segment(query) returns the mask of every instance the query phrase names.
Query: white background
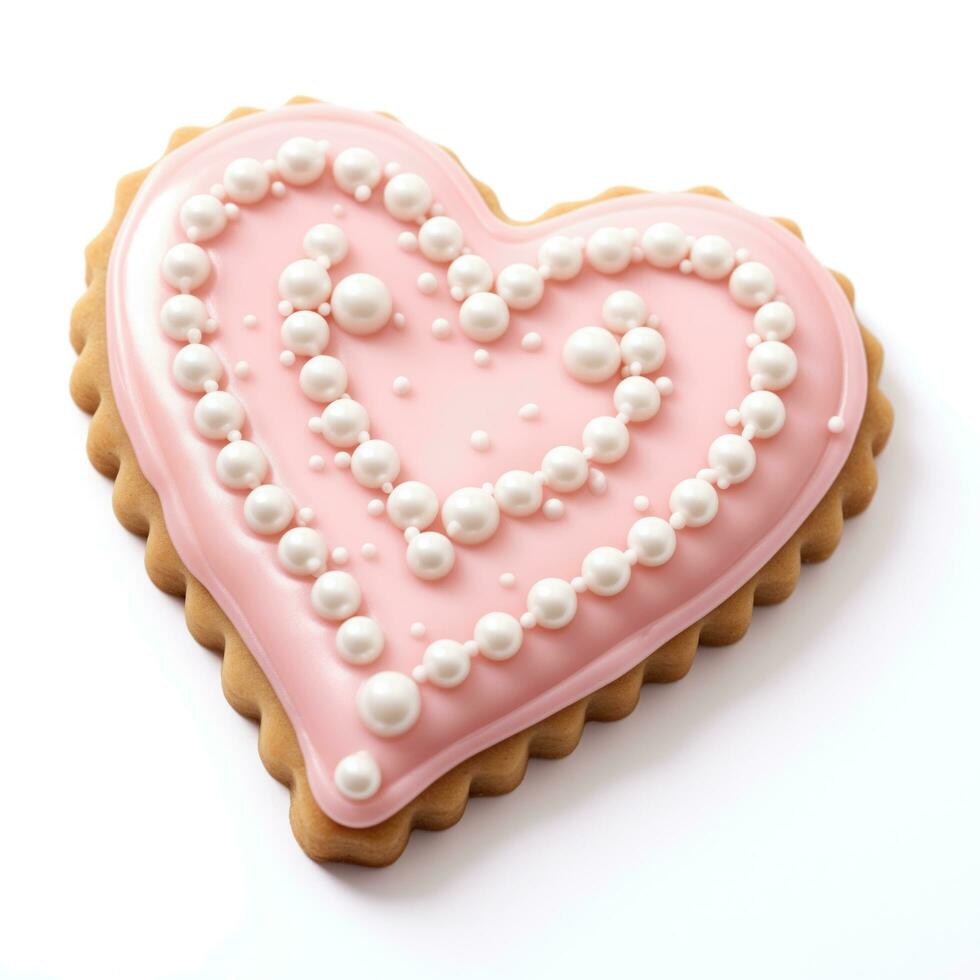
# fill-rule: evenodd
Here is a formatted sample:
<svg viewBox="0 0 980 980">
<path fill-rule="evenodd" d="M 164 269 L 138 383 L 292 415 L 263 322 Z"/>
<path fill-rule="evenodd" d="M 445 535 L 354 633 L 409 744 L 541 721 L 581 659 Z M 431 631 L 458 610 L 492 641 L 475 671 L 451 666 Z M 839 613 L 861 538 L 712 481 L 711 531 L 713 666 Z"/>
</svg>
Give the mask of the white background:
<svg viewBox="0 0 980 980">
<path fill-rule="evenodd" d="M 863 7 L 858 3 L 531 4 L 319 4 L 172 3 L 13 4 L 3 14 L 0 274 L 2 278 L 3 639 L 0 684 L 0 975 L 20 977 L 573 977 L 621 972 L 671 978 L 975 978 L 980 976 L 980 644 L 977 640 L 979 267 L 977 30 L 960 2 Z M 860 313 L 887 348 L 884 388 L 896 406 L 897 429 L 880 463 L 881 489 L 870 511 L 850 524 L 832 561 L 807 571 L 787 604 L 759 612 L 747 638 L 734 648 L 702 651 L 686 681 L 646 692 L 628 721 L 589 728 L 579 749 L 563 762 L 534 762 L 521 789 L 503 799 L 474 801 L 456 829 L 417 837 L 392 869 L 317 867 L 294 844 L 286 820 L 287 792 L 261 769 L 254 726 L 236 715 L 220 695 L 218 659 L 190 640 L 179 603 L 155 591 L 142 570 L 143 545 L 114 522 L 109 483 L 91 469 L 83 452 L 87 421 L 68 399 L 68 310 L 82 290 L 82 248 L 108 218 L 116 178 L 155 159 L 173 127 L 214 122 L 240 103 L 271 107 L 297 93 L 394 113 L 420 133 L 454 148 L 518 218 L 621 182 L 667 190 L 714 182 L 745 207 L 798 219 L 818 257 L 856 280 Z"/>
</svg>

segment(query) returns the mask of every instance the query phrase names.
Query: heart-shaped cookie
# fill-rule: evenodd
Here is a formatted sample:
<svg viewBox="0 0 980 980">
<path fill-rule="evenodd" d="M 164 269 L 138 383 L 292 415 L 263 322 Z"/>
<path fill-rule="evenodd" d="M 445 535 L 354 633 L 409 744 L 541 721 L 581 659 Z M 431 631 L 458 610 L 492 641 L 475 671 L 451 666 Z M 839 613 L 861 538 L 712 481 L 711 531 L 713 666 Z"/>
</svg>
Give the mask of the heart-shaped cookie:
<svg viewBox="0 0 980 980">
<path fill-rule="evenodd" d="M 166 156 L 145 178 L 116 235 L 106 280 L 105 309 L 112 392 L 140 468 L 160 498 L 167 531 L 182 562 L 219 606 L 256 659 L 295 731 L 312 797 L 320 811 L 344 827 L 367 828 L 391 818 L 450 768 L 609 684 L 734 594 L 788 542 L 842 472 L 865 413 L 868 372 L 860 330 L 844 291 L 789 230 L 712 195 L 613 195 L 522 227 L 506 221 L 452 157 L 389 119 L 315 103 L 245 116 L 209 131 Z"/>
</svg>

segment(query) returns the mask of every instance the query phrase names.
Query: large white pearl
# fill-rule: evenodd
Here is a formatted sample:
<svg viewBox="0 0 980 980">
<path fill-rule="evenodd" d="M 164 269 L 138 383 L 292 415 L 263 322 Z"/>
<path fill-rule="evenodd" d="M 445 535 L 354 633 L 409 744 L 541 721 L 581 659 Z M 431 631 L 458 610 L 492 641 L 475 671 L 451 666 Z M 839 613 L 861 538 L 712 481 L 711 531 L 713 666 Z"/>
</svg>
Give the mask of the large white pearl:
<svg viewBox="0 0 980 980">
<path fill-rule="evenodd" d="M 310 356 L 320 354 L 329 341 L 329 328 L 326 320 L 318 313 L 311 310 L 298 310 L 287 317 L 283 322 L 281 329 L 281 340 L 286 349 L 298 355 Z"/>
<path fill-rule="evenodd" d="M 389 518 L 395 526 L 403 530 L 411 526 L 423 531 L 433 522 L 439 510 L 439 502 L 435 491 L 427 485 L 418 481 L 407 481 L 396 486 L 388 497 L 386 507 Z"/>
<path fill-rule="evenodd" d="M 638 364 L 640 374 L 647 374 L 657 370 L 663 364 L 666 354 L 666 345 L 661 334 L 652 328 L 643 326 L 628 330 L 623 336 L 620 342 L 623 362 L 631 369 Z"/>
<path fill-rule="evenodd" d="M 711 484 L 704 480 L 696 478 L 684 479 L 674 487 L 669 499 L 669 504 L 672 514 L 671 524 L 676 527 L 690 526 L 697 527 L 707 524 L 716 516 L 718 508 L 718 499 L 717 492 Z"/>
<path fill-rule="evenodd" d="M 355 614 L 360 606 L 362 597 L 360 588 L 353 576 L 344 571 L 332 570 L 319 575 L 311 589 L 311 599 L 314 608 L 319 615 L 328 620 L 345 620 Z"/>
<path fill-rule="evenodd" d="M 527 606 L 537 625 L 550 629 L 560 629 L 569 623 L 574 617 L 577 610 L 577 596 L 571 585 L 562 579 L 554 578 L 545 578 L 534 584 L 528 593 Z"/>
<path fill-rule="evenodd" d="M 187 341 L 189 331 L 196 330 L 203 333 L 206 328 L 208 317 L 205 305 L 201 299 L 189 294 L 177 294 L 169 298 L 162 306 L 160 316 L 160 325 L 164 332 L 174 340 Z"/>
<path fill-rule="evenodd" d="M 558 281 L 565 281 L 575 277 L 581 269 L 583 262 L 583 251 L 581 246 L 570 238 L 563 236 L 554 236 L 544 241 L 540 247 L 538 255 L 539 262 L 542 268 L 547 270 L 548 277 Z"/>
<path fill-rule="evenodd" d="M 329 297 L 331 290 L 331 279 L 321 264 L 311 259 L 305 258 L 293 262 L 286 266 L 280 276 L 278 284 L 280 296 L 298 310 L 315 310 Z"/>
<path fill-rule="evenodd" d="M 364 749 L 340 759 L 334 771 L 334 783 L 340 793 L 347 798 L 357 801 L 367 799 L 375 795 L 381 786 L 381 774 L 377 763 L 372 755 Z"/>
<path fill-rule="evenodd" d="M 785 407 L 779 396 L 769 391 L 757 391 L 746 396 L 742 401 L 739 408 L 739 415 L 743 426 L 751 426 L 754 437 L 769 438 L 777 434 L 783 427 L 786 416 Z"/>
<path fill-rule="evenodd" d="M 323 568 L 327 555 L 327 545 L 322 535 L 311 527 L 294 527 L 284 533 L 278 543 L 278 555 L 280 562 L 287 571 L 299 575 L 316 574 Z"/>
<path fill-rule="evenodd" d="M 224 446 L 219 453 L 216 462 L 216 470 L 219 480 L 226 486 L 233 489 L 257 488 L 265 477 L 268 470 L 268 462 L 262 450 L 252 442 L 245 440 L 237 440 Z"/>
<path fill-rule="evenodd" d="M 729 291 L 736 302 L 745 307 L 754 309 L 770 301 L 775 293 L 775 279 L 768 267 L 759 262 L 749 261 L 737 266 L 731 274 L 729 281 Z"/>
<path fill-rule="evenodd" d="M 532 308 L 541 300 L 544 289 L 544 280 L 537 269 L 527 263 L 514 263 L 503 268 L 497 276 L 496 291 L 511 309 L 524 310 Z"/>
<path fill-rule="evenodd" d="M 618 384 L 614 392 L 613 399 L 616 409 L 628 417 L 631 421 L 640 422 L 648 420 L 656 415 L 661 405 L 661 395 L 655 383 L 647 377 L 633 376 L 625 379 Z"/>
<path fill-rule="evenodd" d="M 489 290 L 493 283 L 493 272 L 489 263 L 480 256 L 474 254 L 460 255 L 451 264 L 447 272 L 447 280 L 451 290 L 462 299 L 475 293 Z"/>
<path fill-rule="evenodd" d="M 424 256 L 434 262 L 448 263 L 460 256 L 463 246 L 463 233 L 459 224 L 454 220 L 445 216 L 436 216 L 427 220 L 420 228 L 418 234 L 419 249 Z"/>
<path fill-rule="evenodd" d="M 790 337 L 795 330 L 796 322 L 794 311 L 787 303 L 780 301 L 772 301 L 764 304 L 756 312 L 753 320 L 756 333 L 764 340 L 773 341 L 783 341 Z"/>
<path fill-rule="evenodd" d="M 377 439 L 371 439 L 358 445 L 351 457 L 350 468 L 354 479 L 363 486 L 370 488 L 379 488 L 394 481 L 400 471 L 400 461 L 397 451 L 389 442 Z"/>
<path fill-rule="evenodd" d="M 183 389 L 193 392 L 201 392 L 214 385 L 222 377 L 222 368 L 221 361 L 211 348 L 201 344 L 189 344 L 179 350 L 174 359 L 172 368 L 174 379 Z"/>
<path fill-rule="evenodd" d="M 390 318 L 392 310 L 391 295 L 386 285 L 378 277 L 364 273 L 356 273 L 343 278 L 334 289 L 331 304 L 332 317 L 338 325 L 349 333 L 357 335 L 373 334 L 382 328 Z"/>
<path fill-rule="evenodd" d="M 191 197 L 182 205 L 179 215 L 180 224 L 192 241 L 203 241 L 212 239 L 223 231 L 227 222 L 227 215 L 223 203 L 211 194 L 199 194 Z"/>
<path fill-rule="evenodd" d="M 434 642 L 428 646 L 423 656 L 423 664 L 428 680 L 439 687 L 450 688 L 458 686 L 468 676 L 470 669 L 470 657 L 464 646 L 455 640 L 442 639 Z"/>
<path fill-rule="evenodd" d="M 748 369 L 753 389 L 781 390 L 792 383 L 797 374 L 797 359 L 793 349 L 779 341 L 764 341 L 752 349 L 748 358 Z"/>
<path fill-rule="evenodd" d="M 270 187 L 270 177 L 261 162 L 252 158 L 239 158 L 231 162 L 224 172 L 222 184 L 230 200 L 238 204 L 248 204 L 255 203 L 265 197 Z"/>
<path fill-rule="evenodd" d="M 638 563 L 647 567 L 655 567 L 665 563 L 672 557 L 676 547 L 676 535 L 674 530 L 666 520 L 652 516 L 642 518 L 635 522 L 628 533 L 627 542 L 629 549 L 636 554 Z"/>
<path fill-rule="evenodd" d="M 648 227 L 642 236 L 641 244 L 648 262 L 658 268 L 668 269 L 677 267 L 687 254 L 688 248 L 687 235 L 678 225 L 668 222 L 660 222 Z"/>
<path fill-rule="evenodd" d="M 339 656 L 346 662 L 356 665 L 363 665 L 375 661 L 380 655 L 384 647 L 384 633 L 377 621 L 367 616 L 355 616 L 341 623 L 336 635 L 336 649 Z"/>
<path fill-rule="evenodd" d="M 582 439 L 584 448 L 591 451 L 593 461 L 600 463 L 612 463 L 622 458 L 628 450 L 630 442 L 628 427 L 615 417 L 601 416 L 589 421 L 583 431 Z"/>
<path fill-rule="evenodd" d="M 575 330 L 565 342 L 562 352 L 563 363 L 570 374 L 578 380 L 589 383 L 598 383 L 609 379 L 619 370 L 621 362 L 620 348 L 615 336 L 605 328 L 594 326 L 587 326 Z"/>
<path fill-rule="evenodd" d="M 708 451 L 709 466 L 720 473 L 721 477 L 731 484 L 741 483 L 751 475 L 756 465 L 756 453 L 750 441 L 739 435 L 729 433 L 716 438 L 711 444 Z"/>
<path fill-rule="evenodd" d="M 244 508 L 245 521 L 254 532 L 266 535 L 276 534 L 283 530 L 292 520 L 295 508 L 291 496 L 279 485 L 267 484 L 258 487 L 251 491 L 245 501 Z"/>
<path fill-rule="evenodd" d="M 196 404 L 193 417 L 196 429 L 204 436 L 213 439 L 223 439 L 236 430 L 240 431 L 245 420 L 245 412 L 240 402 L 230 393 L 218 390 L 210 392 L 202 396 Z"/>
<path fill-rule="evenodd" d="M 333 165 L 333 176 L 339 187 L 347 193 L 357 196 L 360 188 L 365 188 L 369 193 L 380 181 L 383 170 L 376 155 L 368 149 L 357 147 L 351 147 L 338 154 Z M 365 196 L 365 191 L 360 191 L 361 196 Z"/>
<path fill-rule="evenodd" d="M 559 492 L 572 492 L 583 486 L 588 477 L 588 462 L 582 451 L 570 446 L 559 446 L 553 448 L 546 453 L 542 461 L 541 467 L 547 486 Z"/>
<path fill-rule="evenodd" d="M 386 737 L 396 736 L 410 729 L 418 719 L 421 706 L 420 692 L 414 681 L 404 674 L 393 671 L 382 671 L 373 675 L 362 684 L 356 696 L 356 703 L 359 716 L 367 728 L 378 735 Z"/>
<path fill-rule="evenodd" d="M 328 403 L 340 397 L 346 390 L 348 382 L 348 374 L 341 361 L 329 355 L 319 355 L 311 358 L 302 367 L 299 377 L 300 389 L 312 400 L 323 403 Z"/>
<path fill-rule="evenodd" d="M 333 224 L 321 223 L 310 228 L 303 240 L 303 248 L 306 255 L 312 259 L 326 259 L 331 267 L 335 266 L 347 256 L 349 247 L 346 233 L 339 227 Z"/>
<path fill-rule="evenodd" d="M 209 277 L 211 266 L 207 253 L 198 245 L 187 242 L 182 242 L 170 248 L 164 257 L 162 268 L 163 277 L 172 286 L 184 292 L 189 292 L 199 287 Z"/>
<path fill-rule="evenodd" d="M 432 204 L 432 193 L 426 181 L 415 173 L 399 173 L 387 182 L 384 191 L 384 204 L 389 213 L 398 220 L 413 221 L 424 216 Z"/>
<path fill-rule="evenodd" d="M 726 277 L 731 271 L 735 264 L 735 249 L 726 239 L 717 235 L 705 235 L 696 239 L 690 251 L 690 260 L 695 272 L 704 279 L 717 280 Z"/>
<path fill-rule="evenodd" d="M 604 546 L 592 550 L 588 553 L 581 566 L 581 573 L 589 591 L 600 596 L 613 596 L 623 591 L 629 583 L 631 576 L 631 566 L 625 554 L 618 549 Z"/>
<path fill-rule="evenodd" d="M 466 298 L 460 307 L 459 316 L 460 327 L 465 335 L 478 342 L 490 342 L 502 336 L 509 324 L 510 315 L 508 306 L 498 294 L 487 292 L 477 292 Z"/>
<path fill-rule="evenodd" d="M 443 503 L 441 514 L 443 523 L 449 536 L 454 540 L 466 544 L 479 544 L 492 536 L 499 524 L 499 508 L 493 496 L 482 488 L 466 487 L 453 492 Z"/>
<path fill-rule="evenodd" d="M 474 639 L 481 654 L 489 659 L 499 661 L 511 658 L 519 651 L 523 641 L 523 628 L 515 617 L 503 612 L 491 612 L 481 617 L 477 622 L 474 631 Z"/>
<path fill-rule="evenodd" d="M 586 247 L 586 255 L 591 266 L 598 271 L 607 274 L 615 274 L 624 270 L 631 263 L 633 239 L 624 229 L 613 227 L 606 227 L 597 230 L 589 236 Z"/>
<path fill-rule="evenodd" d="M 605 326 L 617 333 L 622 334 L 631 329 L 645 325 L 649 312 L 646 304 L 642 297 L 632 290 L 619 290 L 610 294 L 603 303 L 602 315 Z"/>
<path fill-rule="evenodd" d="M 439 532 L 425 531 L 413 537 L 409 543 L 406 552 L 406 559 L 410 569 L 415 575 L 424 580 L 436 580 L 444 578 L 453 569 L 455 562 L 455 549 L 449 538 Z"/>
<path fill-rule="evenodd" d="M 339 398 L 327 405 L 321 415 L 322 435 L 333 446 L 342 449 L 359 444 L 361 432 L 367 432 L 369 427 L 369 416 L 363 405 L 351 398 Z"/>
<path fill-rule="evenodd" d="M 504 473 L 495 483 L 493 493 L 498 505 L 503 512 L 511 516 L 524 517 L 535 513 L 541 505 L 543 494 L 542 486 L 529 471 L 511 470 Z"/>
<path fill-rule="evenodd" d="M 326 144 L 306 137 L 295 137 L 284 142 L 277 152 L 276 163 L 279 176 L 287 183 L 298 186 L 306 186 L 317 180 L 322 174 L 326 165 Z"/>
</svg>

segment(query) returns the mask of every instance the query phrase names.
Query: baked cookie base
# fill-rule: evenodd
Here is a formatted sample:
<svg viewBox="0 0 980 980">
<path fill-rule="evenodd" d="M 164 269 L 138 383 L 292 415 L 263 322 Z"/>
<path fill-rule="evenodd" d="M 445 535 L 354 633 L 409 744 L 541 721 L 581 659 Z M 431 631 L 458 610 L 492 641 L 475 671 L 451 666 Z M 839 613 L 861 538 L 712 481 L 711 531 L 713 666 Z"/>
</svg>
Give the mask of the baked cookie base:
<svg viewBox="0 0 980 980">
<path fill-rule="evenodd" d="M 324 814 L 312 796 L 294 730 L 271 686 L 233 626 L 205 588 L 186 569 L 168 536 L 158 496 L 143 474 L 116 408 L 109 374 L 105 314 L 106 272 L 115 235 L 148 169 L 126 176 L 118 185 L 113 215 L 106 227 L 86 250 L 86 292 L 73 310 L 70 337 L 78 356 L 71 380 L 71 394 L 80 408 L 92 415 L 86 448 L 95 469 L 114 480 L 113 507 L 118 520 L 130 531 L 146 538 L 146 568 L 151 579 L 162 591 L 184 598 L 187 624 L 197 642 L 223 655 L 222 688 L 231 707 L 259 723 L 259 754 L 268 772 L 290 789 L 290 821 L 296 839 L 311 859 L 379 866 L 390 864 L 402 853 L 413 829 L 443 830 L 461 819 L 469 797 L 509 793 L 522 781 L 529 758 L 561 758 L 575 749 L 587 721 L 612 721 L 625 717 L 635 708 L 643 683 L 677 681 L 688 672 L 699 644 L 711 646 L 734 643 L 748 631 L 754 606 L 781 602 L 794 591 L 802 563 L 827 559 L 842 536 L 843 520 L 867 508 L 878 484 L 874 458 L 884 447 L 892 426 L 892 407 L 877 387 L 883 356 L 881 344 L 861 327 L 868 368 L 868 396 L 860 428 L 848 459 L 827 494 L 786 544 L 748 581 L 710 613 L 674 637 L 617 680 L 533 726 L 486 749 L 450 770 L 394 815 L 376 826 L 356 829 L 340 825 Z M 589 201 L 557 205 L 540 217 L 550 217 L 602 199 L 639 191 L 618 186 Z M 204 128 L 183 128 L 172 134 L 167 153 L 201 133 Z M 508 221 L 491 189 L 473 179 L 489 207 L 501 220 Z M 833 274 L 853 306 L 854 289 L 844 275 Z M 802 239 L 798 226 L 786 219 L 775 219 Z M 724 196 L 712 188 L 698 187 L 694 192 Z M 239 109 L 228 120 L 257 110 Z"/>
</svg>

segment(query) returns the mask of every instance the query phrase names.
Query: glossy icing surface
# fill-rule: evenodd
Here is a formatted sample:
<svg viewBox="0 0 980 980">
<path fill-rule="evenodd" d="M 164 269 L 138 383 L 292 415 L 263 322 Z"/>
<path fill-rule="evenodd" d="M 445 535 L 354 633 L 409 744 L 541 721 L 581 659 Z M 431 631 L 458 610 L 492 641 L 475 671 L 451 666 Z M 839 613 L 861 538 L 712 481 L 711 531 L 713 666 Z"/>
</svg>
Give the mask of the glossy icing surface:
<svg viewBox="0 0 980 980">
<path fill-rule="evenodd" d="M 819 501 L 846 459 L 863 412 L 866 378 L 858 326 L 840 288 L 798 240 L 776 224 L 718 199 L 697 195 L 637 195 L 600 202 L 530 226 L 511 226 L 492 215 L 467 175 L 442 151 L 391 120 L 323 105 L 303 105 L 250 116 L 208 132 L 162 160 L 146 180 L 116 239 L 107 288 L 108 341 L 114 393 L 141 467 L 161 498 L 168 530 L 182 559 L 226 612 L 269 678 L 295 727 L 316 800 L 331 817 L 352 827 L 375 824 L 398 809 L 452 765 L 606 684 L 727 597 L 784 543 Z M 354 179 L 376 179 L 356 158 L 345 158 L 336 178 L 328 163 L 321 177 L 243 207 L 227 225 L 201 205 L 181 217 L 185 203 L 221 182 L 232 159 L 270 160 L 296 135 L 330 141 L 332 161 L 348 148 L 369 148 L 380 162 L 423 176 L 442 212 L 460 225 L 465 245 L 499 271 L 522 262 L 537 267 L 543 243 L 558 236 L 587 239 L 601 227 L 645 229 L 658 222 L 674 222 L 691 236 L 720 235 L 769 269 L 797 321 L 790 343 L 800 366 L 793 384 L 780 392 L 788 417 L 778 437 L 753 443 L 758 457 L 750 479 L 724 490 L 713 522 L 678 532 L 676 553 L 663 567 L 633 567 L 628 586 L 614 596 L 578 594 L 576 615 L 565 628 L 528 630 L 517 654 L 498 660 L 477 656 L 458 687 L 422 683 L 419 721 L 401 736 L 381 737 L 362 725 L 356 705 L 361 684 L 379 670 L 411 675 L 435 640 L 468 641 L 485 613 L 526 614 L 528 590 L 541 579 L 579 577 L 587 554 L 606 545 L 624 549 L 643 497 L 649 514 L 669 517 L 672 490 L 708 465 L 707 448 L 728 429 L 724 417 L 749 391 L 746 365 L 754 312 L 734 302 L 727 285 L 634 261 L 616 274 L 603 274 L 587 262 L 567 280 L 550 279 L 533 309 L 511 308 L 507 331 L 489 344 L 464 336 L 438 249 L 455 247 L 444 235 L 425 246 L 438 260 L 398 243 L 408 226 L 387 213 L 379 184 L 368 197 Z M 494 536 L 480 544 L 455 543 L 455 564 L 444 577 L 428 581 L 410 572 L 403 533 L 370 502 L 383 494 L 358 484 L 307 420 L 324 408 L 302 393 L 298 363 L 282 364 L 279 274 L 303 255 L 304 235 L 322 222 L 343 228 L 349 252 L 330 274 L 335 283 L 357 272 L 381 278 L 405 323 L 358 335 L 331 324 L 327 353 L 341 360 L 349 375 L 348 392 L 370 412 L 371 436 L 398 447 L 402 480 L 421 480 L 444 501 L 455 490 L 492 483 L 510 469 L 537 471 L 550 448 L 579 445 L 588 420 L 609 414 L 617 380 L 586 385 L 562 367 L 562 345 L 578 328 L 602 322 L 603 303 L 616 290 L 634 290 L 659 319 L 668 354 L 660 371 L 674 382 L 655 419 L 630 427 L 629 452 L 602 470 L 602 493 L 588 487 L 560 496 L 562 506 L 517 519 L 503 516 Z M 201 435 L 192 421 L 200 395 L 185 387 L 215 373 L 208 356 L 187 354 L 174 381 L 175 341 L 160 329 L 160 309 L 174 291 L 159 272 L 167 251 L 184 239 L 188 220 L 222 228 L 201 244 L 212 273 L 195 291 L 220 325 L 203 339 L 224 367 L 221 385 L 245 406 L 244 438 L 262 451 L 271 476 L 290 496 L 363 592 L 359 613 L 381 624 L 384 647 L 367 665 L 336 655 L 339 623 L 325 621 L 310 604 L 310 581 L 290 573 L 277 557 L 277 538 L 255 535 L 243 515 L 245 489 L 229 489 L 234 460 L 217 461 L 221 445 Z M 349 755 L 352 785 L 373 787 L 368 799 L 339 793 L 333 772 Z M 526 272 L 512 276 L 502 291 L 536 287 Z"/>
</svg>

